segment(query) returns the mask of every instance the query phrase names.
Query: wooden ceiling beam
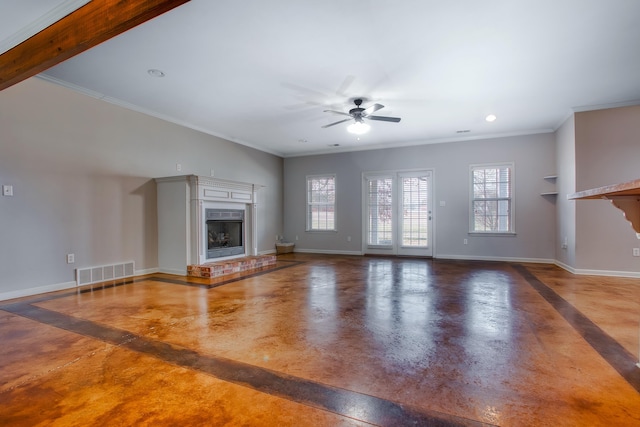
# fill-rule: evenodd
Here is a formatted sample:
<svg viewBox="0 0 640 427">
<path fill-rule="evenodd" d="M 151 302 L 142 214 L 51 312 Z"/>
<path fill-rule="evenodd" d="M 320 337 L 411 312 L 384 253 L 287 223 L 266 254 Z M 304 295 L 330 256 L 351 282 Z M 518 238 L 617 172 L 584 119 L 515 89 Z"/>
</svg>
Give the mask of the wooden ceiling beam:
<svg viewBox="0 0 640 427">
<path fill-rule="evenodd" d="M 39 73 L 134 27 L 189 1 L 190 0 L 91 0 L 90 2 L 28 39 L 4 53 L 0 57 L 0 91 Z"/>
</svg>

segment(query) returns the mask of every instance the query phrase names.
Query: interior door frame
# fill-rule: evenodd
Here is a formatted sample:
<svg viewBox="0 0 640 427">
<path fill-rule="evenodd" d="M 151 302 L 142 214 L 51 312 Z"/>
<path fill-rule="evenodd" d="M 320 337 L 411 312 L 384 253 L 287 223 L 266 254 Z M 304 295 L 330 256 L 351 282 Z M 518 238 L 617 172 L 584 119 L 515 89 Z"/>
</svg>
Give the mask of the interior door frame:
<svg viewBox="0 0 640 427">
<path fill-rule="evenodd" d="M 434 201 L 435 187 L 435 170 L 432 168 L 417 168 L 415 169 L 385 170 L 383 171 L 367 171 L 362 173 L 361 187 L 362 199 L 362 210 L 361 214 L 362 222 L 362 243 L 361 250 L 363 254 L 397 256 L 433 257 L 435 253 L 435 205 Z M 401 192 L 401 174 L 416 174 L 418 173 L 430 173 L 430 185 L 428 189 L 428 198 L 430 214 L 429 226 L 428 243 L 427 249 L 422 251 L 419 249 L 409 251 L 401 250 L 399 237 L 401 229 L 400 218 L 400 213 L 401 205 L 399 199 Z M 372 178 L 392 178 L 392 203 L 393 209 L 392 213 L 393 217 L 392 224 L 392 244 L 388 246 L 380 245 L 368 245 L 368 215 L 369 211 L 368 192 L 367 181 Z"/>
</svg>

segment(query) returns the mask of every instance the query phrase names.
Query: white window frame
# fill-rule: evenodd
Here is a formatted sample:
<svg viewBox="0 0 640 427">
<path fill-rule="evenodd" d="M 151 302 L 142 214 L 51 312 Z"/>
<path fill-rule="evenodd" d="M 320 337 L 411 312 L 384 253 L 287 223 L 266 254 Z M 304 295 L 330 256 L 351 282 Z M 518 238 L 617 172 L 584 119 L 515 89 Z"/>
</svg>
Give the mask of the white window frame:
<svg viewBox="0 0 640 427">
<path fill-rule="evenodd" d="M 514 162 L 504 162 L 500 163 L 480 164 L 474 164 L 470 165 L 469 174 L 470 189 L 469 194 L 469 234 L 491 235 L 502 236 L 508 235 L 509 236 L 515 235 L 515 172 L 515 166 Z M 484 200 L 509 201 L 509 229 L 501 231 L 499 230 L 475 230 L 475 222 L 474 201 Z M 475 198 L 474 185 L 474 171 L 481 169 L 496 169 L 505 167 L 510 169 L 509 190 L 509 197 L 482 198 Z"/>
<path fill-rule="evenodd" d="M 321 175 L 310 175 L 306 176 L 306 207 L 305 211 L 306 215 L 306 231 L 311 232 L 333 232 L 337 231 L 337 183 L 336 174 L 325 174 Z M 333 203 L 313 203 L 310 197 L 311 193 L 310 188 L 311 181 L 319 179 L 333 179 L 334 186 L 333 195 Z M 313 228 L 311 210 L 313 205 L 332 206 L 333 208 L 333 228 Z"/>
<path fill-rule="evenodd" d="M 369 197 L 369 181 L 376 180 L 391 179 L 391 184 L 392 188 L 391 193 L 392 197 L 390 206 L 392 219 L 390 223 L 394 224 L 396 220 L 395 218 L 396 214 L 396 201 L 397 193 L 394 189 L 397 185 L 397 172 L 391 173 L 363 173 L 363 217 L 362 221 L 363 227 L 363 246 L 369 249 L 384 248 L 392 248 L 395 240 L 395 227 L 392 227 L 389 244 L 373 244 L 369 242 L 370 232 L 369 226 L 370 204 L 368 199 Z"/>
</svg>

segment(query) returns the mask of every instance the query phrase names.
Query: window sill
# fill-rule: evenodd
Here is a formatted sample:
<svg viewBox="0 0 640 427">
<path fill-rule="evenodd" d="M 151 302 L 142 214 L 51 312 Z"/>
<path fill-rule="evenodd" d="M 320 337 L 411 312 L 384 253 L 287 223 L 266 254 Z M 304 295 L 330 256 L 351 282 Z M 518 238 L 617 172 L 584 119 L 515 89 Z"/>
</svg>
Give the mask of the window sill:
<svg viewBox="0 0 640 427">
<path fill-rule="evenodd" d="M 481 236 L 500 237 L 514 237 L 518 234 L 514 232 L 483 232 L 471 231 L 467 233 L 469 234 L 467 235 L 477 236 Z"/>
<path fill-rule="evenodd" d="M 322 230 L 308 229 L 304 231 L 307 233 L 322 233 L 320 234 L 329 233 L 337 233 L 337 230 Z"/>
</svg>

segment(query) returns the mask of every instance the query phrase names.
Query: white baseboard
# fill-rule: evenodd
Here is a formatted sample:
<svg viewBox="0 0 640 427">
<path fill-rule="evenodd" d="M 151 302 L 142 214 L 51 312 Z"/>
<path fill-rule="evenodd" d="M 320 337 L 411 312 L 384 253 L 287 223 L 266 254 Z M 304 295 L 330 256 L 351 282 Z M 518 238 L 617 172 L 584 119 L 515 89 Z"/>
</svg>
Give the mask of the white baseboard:
<svg viewBox="0 0 640 427">
<path fill-rule="evenodd" d="M 0 293 L 0 301 L 29 296 L 51 292 L 75 288 L 77 283 L 73 280 L 72 282 L 68 282 L 50 285 L 17 290 L 6 292 Z"/>
<path fill-rule="evenodd" d="M 579 275 L 587 275 L 602 276 L 615 277 L 636 278 L 640 278 L 640 272 L 621 271 L 599 270 L 575 269 L 574 274 Z"/>
<path fill-rule="evenodd" d="M 573 274 L 580 275 L 589 275 L 611 277 L 639 278 L 640 278 L 640 272 L 630 271 L 601 270 L 585 269 L 577 269 L 570 266 L 566 264 L 556 260 L 554 264 L 563 269 Z"/>
<path fill-rule="evenodd" d="M 554 264 L 559 267 L 571 273 L 576 274 L 576 270 L 572 267 L 567 264 L 564 263 L 557 260 L 555 260 Z"/>
<path fill-rule="evenodd" d="M 434 258 L 441 259 L 458 260 L 481 261 L 493 261 L 512 262 L 531 263 L 550 264 L 554 264 L 556 261 L 552 259 L 534 258 L 497 257 L 472 256 L 456 255 L 445 255 L 439 254 L 432 257 Z M 358 251 L 344 251 L 330 250 L 308 249 L 301 249 L 295 248 L 294 251 L 299 253 L 343 255 L 356 255 L 361 256 L 365 253 Z"/>
<path fill-rule="evenodd" d="M 634 278 L 640 278 L 640 272 L 604 270 L 576 269 L 557 260 L 548 259 L 530 258 L 492 257 L 465 256 L 457 255 L 445 255 L 439 254 L 433 258 L 455 260 L 517 262 L 553 264 L 571 273 L 578 275 L 587 275 Z M 12 299 L 36 295 L 51 292 L 76 288 L 76 281 L 68 282 L 43 286 L 4 292 L 0 293 L 0 301 L 4 301 Z M 135 270 L 135 276 L 139 276 L 157 273 L 164 273 L 183 276 L 187 275 L 187 271 L 168 269 L 150 268 L 150 269 Z M 303 249 L 295 249 L 295 252 L 337 255 L 351 255 L 360 256 L 364 253 L 357 251 L 346 251 Z M 261 255 L 275 253 L 275 250 L 260 252 Z"/>
<path fill-rule="evenodd" d="M 157 272 L 160 273 L 170 274 L 174 275 L 185 276 L 187 275 L 187 271 L 186 269 L 182 270 L 178 269 L 171 269 L 159 268 Z"/>
<path fill-rule="evenodd" d="M 159 268 L 156 267 L 156 268 L 145 269 L 141 270 L 136 270 L 135 272 L 135 276 L 139 276 L 157 273 L 159 272 Z"/>
<path fill-rule="evenodd" d="M 504 257 L 479 256 L 451 255 L 439 254 L 433 257 L 439 259 L 459 260 L 480 261 L 493 261 L 508 262 L 529 263 L 550 264 L 554 264 L 557 262 L 553 259 L 535 258 Z"/>
<path fill-rule="evenodd" d="M 267 255 L 276 254 L 276 249 L 269 249 L 271 250 L 260 251 L 259 250 L 258 255 Z"/>
<path fill-rule="evenodd" d="M 309 249 L 300 249 L 294 248 L 294 252 L 303 253 L 319 254 L 342 255 L 354 255 L 361 256 L 364 254 L 360 251 L 347 251 L 331 250 Z"/>
<path fill-rule="evenodd" d="M 18 290 L 0 293 L 0 301 L 3 301 L 18 298 L 36 295 L 51 292 L 76 288 L 78 283 L 75 281 L 57 284 L 49 285 Z M 136 270 L 134 276 L 140 276 L 159 272 L 159 268 L 149 268 L 151 269 Z"/>
</svg>

